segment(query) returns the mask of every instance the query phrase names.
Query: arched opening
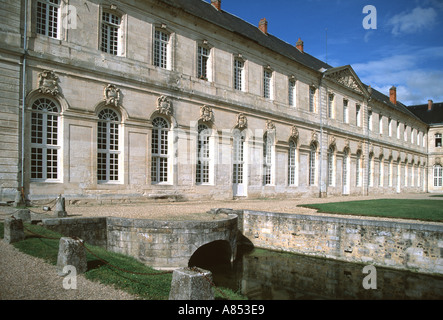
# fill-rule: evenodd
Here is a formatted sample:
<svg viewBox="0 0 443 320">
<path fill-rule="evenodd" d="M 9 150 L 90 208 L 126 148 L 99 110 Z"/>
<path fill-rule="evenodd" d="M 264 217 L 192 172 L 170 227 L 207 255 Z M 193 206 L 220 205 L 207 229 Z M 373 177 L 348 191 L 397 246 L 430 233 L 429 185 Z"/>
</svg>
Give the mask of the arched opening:
<svg viewBox="0 0 443 320">
<path fill-rule="evenodd" d="M 203 268 L 207 268 L 224 264 L 231 264 L 231 247 L 228 241 L 223 240 L 219 240 L 204 245 L 197 249 L 191 257 L 188 263 L 188 266 L 191 267 L 195 266 Z"/>
</svg>

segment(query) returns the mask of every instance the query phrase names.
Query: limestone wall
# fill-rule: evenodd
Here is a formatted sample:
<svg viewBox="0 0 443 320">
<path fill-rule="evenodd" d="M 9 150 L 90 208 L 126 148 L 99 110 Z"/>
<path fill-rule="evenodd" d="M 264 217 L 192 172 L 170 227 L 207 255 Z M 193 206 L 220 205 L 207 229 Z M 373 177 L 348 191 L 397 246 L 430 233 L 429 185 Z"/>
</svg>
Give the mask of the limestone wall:
<svg viewBox="0 0 443 320">
<path fill-rule="evenodd" d="M 352 262 L 365 263 L 401 269 L 410 269 L 425 273 L 443 273 L 443 225 L 409 222 L 397 222 L 310 215 L 290 215 L 278 213 L 261 212 L 245 210 L 243 214 L 243 234 L 257 247 L 316 256 Z"/>
</svg>

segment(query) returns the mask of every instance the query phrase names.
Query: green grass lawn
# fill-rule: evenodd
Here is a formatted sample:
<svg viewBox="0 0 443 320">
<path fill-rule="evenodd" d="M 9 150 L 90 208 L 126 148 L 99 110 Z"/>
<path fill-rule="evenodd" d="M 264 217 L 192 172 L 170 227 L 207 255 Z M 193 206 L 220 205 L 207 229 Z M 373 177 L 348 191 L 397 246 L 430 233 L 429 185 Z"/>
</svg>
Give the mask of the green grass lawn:
<svg viewBox="0 0 443 320">
<path fill-rule="evenodd" d="M 443 222 L 443 201 L 439 200 L 419 200 L 397 199 L 381 199 L 377 200 L 367 200 L 318 204 L 311 204 L 301 205 L 299 206 L 316 209 L 320 212 L 325 213 L 330 213 L 356 215 L 398 218 L 415 219 L 429 221 L 436 221 Z"/>
<path fill-rule="evenodd" d="M 172 273 L 163 273 L 147 266 L 132 257 L 121 254 L 110 252 L 100 247 L 93 246 L 86 244 L 87 252 L 88 271 L 84 274 L 87 279 L 100 282 L 107 285 L 111 285 L 132 294 L 137 295 L 140 299 L 153 300 L 168 300 L 172 277 Z M 57 264 L 60 234 L 54 232 L 36 225 L 25 224 L 25 240 L 12 244 L 21 251 L 27 254 L 44 259 L 48 263 L 55 265 Z M 214 291 L 215 299 L 222 299 L 239 300 L 245 298 L 229 289 L 217 287 Z M 0 238 L 4 238 L 4 224 L 0 222 Z M 106 264 L 101 260 L 105 260 L 109 264 Z"/>
</svg>

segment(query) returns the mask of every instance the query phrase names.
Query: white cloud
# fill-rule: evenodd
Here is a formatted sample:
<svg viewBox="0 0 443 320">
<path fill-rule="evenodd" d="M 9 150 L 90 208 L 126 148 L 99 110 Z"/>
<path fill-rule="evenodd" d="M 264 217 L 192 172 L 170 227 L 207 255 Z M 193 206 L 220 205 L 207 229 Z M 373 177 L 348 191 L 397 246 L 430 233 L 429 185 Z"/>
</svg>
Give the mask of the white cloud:
<svg viewBox="0 0 443 320">
<path fill-rule="evenodd" d="M 396 35 L 405 34 L 411 34 L 419 32 L 425 29 L 430 29 L 437 21 L 436 19 L 438 15 L 436 10 L 433 8 L 426 8 L 416 7 L 410 12 L 403 12 L 394 16 L 388 21 L 388 25 L 392 27 L 392 34 Z"/>
<path fill-rule="evenodd" d="M 357 74 L 363 82 L 386 95 L 389 93 L 389 88 L 393 85 L 397 87 L 397 94 L 398 100 L 407 105 L 425 103 L 429 99 L 436 101 L 443 101 L 443 70 L 435 69 L 431 69 L 420 65 L 420 61 L 428 61 L 434 59 L 437 52 L 441 52 L 442 47 L 433 47 L 414 51 L 414 54 L 400 54 L 363 63 L 352 65 Z"/>
</svg>

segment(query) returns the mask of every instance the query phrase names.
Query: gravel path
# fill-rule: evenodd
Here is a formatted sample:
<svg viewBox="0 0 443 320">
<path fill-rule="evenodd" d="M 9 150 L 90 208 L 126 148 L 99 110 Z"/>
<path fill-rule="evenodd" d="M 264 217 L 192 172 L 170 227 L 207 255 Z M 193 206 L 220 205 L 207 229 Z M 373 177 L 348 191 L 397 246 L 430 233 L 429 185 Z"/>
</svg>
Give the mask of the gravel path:
<svg viewBox="0 0 443 320">
<path fill-rule="evenodd" d="M 77 290 L 67 290 L 63 288 L 63 278 L 57 275 L 55 266 L 46 263 L 42 260 L 22 253 L 0 239 L 0 300 L 132 300 L 137 298 L 111 287 L 87 280 L 82 275 L 78 275 Z M 429 198 L 429 194 L 411 194 L 374 197 L 340 197 L 321 199 L 273 200 L 204 201 L 182 202 L 171 203 L 167 202 L 103 205 L 88 203 L 65 206 L 69 216 L 95 217 L 100 216 L 115 216 L 133 218 L 171 220 L 213 219 L 206 212 L 213 208 L 245 209 L 286 213 L 309 214 L 315 213 L 315 210 L 296 207 L 300 204 L 345 201 L 380 198 L 393 198 L 416 199 Z M 16 210 L 9 207 L 0 207 L 0 221 Z M 39 208 L 34 208 L 35 211 L 50 216 L 50 212 L 45 213 Z M 430 198 L 437 200 L 442 198 Z"/>
</svg>

